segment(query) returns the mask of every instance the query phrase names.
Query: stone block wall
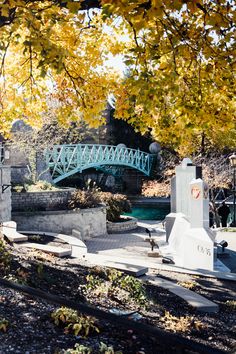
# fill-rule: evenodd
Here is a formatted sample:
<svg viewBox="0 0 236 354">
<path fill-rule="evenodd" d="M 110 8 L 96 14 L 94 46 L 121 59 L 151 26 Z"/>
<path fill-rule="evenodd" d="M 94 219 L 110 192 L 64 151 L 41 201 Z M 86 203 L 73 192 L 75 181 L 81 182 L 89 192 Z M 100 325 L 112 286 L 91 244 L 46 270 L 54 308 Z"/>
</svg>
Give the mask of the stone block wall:
<svg viewBox="0 0 236 354">
<path fill-rule="evenodd" d="M 109 234 L 116 233 L 124 233 L 135 229 L 138 227 L 137 222 L 138 220 L 135 218 L 131 217 L 121 216 L 121 217 L 123 220 L 123 222 L 112 222 L 108 221 L 107 224 L 107 231 Z"/>
<path fill-rule="evenodd" d="M 77 230 L 81 232 L 82 237 L 88 239 L 88 238 L 103 235 L 107 233 L 106 226 L 106 208 L 104 206 L 100 207 L 87 209 L 52 211 L 37 212 L 16 212 L 12 213 L 12 218 L 17 224 L 17 229 L 23 231 L 41 231 L 58 233 L 62 233 L 70 235 L 72 234 L 72 230 Z"/>
<path fill-rule="evenodd" d="M 11 179 L 11 171 L 10 166 L 2 165 L 0 167 L 0 222 L 8 221 L 11 220 L 11 189 L 10 187 L 6 188 L 3 192 L 2 187 L 5 188 L 5 186 L 10 185 Z"/>
<path fill-rule="evenodd" d="M 43 192 L 45 191 L 35 192 L 23 192 L 19 193 L 15 192 L 12 193 L 12 211 L 32 211 L 39 210 L 43 211 L 44 210 L 62 209 L 66 204 L 74 191 L 73 187 L 69 189 L 64 189 L 56 191 L 51 191 Z"/>
</svg>

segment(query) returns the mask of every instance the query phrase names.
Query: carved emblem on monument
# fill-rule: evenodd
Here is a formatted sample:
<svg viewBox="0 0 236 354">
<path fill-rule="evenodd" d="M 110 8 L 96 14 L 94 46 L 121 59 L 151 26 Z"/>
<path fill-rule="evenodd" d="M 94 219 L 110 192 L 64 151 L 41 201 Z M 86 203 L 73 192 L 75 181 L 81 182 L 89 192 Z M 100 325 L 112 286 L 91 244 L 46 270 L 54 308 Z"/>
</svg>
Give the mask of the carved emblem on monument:
<svg viewBox="0 0 236 354">
<path fill-rule="evenodd" d="M 201 191 L 198 186 L 193 185 L 191 189 L 191 194 L 194 200 L 195 199 L 199 199 L 201 195 Z"/>
</svg>

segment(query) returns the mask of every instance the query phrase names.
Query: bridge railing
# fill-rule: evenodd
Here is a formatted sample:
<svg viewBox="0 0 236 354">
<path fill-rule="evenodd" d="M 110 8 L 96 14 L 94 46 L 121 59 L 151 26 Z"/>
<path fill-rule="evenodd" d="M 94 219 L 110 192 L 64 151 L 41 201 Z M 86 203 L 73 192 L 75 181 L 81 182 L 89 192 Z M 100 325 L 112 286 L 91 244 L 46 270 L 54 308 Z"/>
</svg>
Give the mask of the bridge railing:
<svg viewBox="0 0 236 354">
<path fill-rule="evenodd" d="M 73 144 L 69 145 L 56 145 L 50 148 L 45 151 L 47 165 L 48 165 L 52 172 L 52 177 L 56 180 L 60 180 L 76 172 L 81 172 L 85 169 L 98 166 L 107 165 L 122 165 L 134 168 L 139 170 L 149 176 L 151 169 L 152 155 L 142 151 L 118 146 L 92 144 Z"/>
</svg>

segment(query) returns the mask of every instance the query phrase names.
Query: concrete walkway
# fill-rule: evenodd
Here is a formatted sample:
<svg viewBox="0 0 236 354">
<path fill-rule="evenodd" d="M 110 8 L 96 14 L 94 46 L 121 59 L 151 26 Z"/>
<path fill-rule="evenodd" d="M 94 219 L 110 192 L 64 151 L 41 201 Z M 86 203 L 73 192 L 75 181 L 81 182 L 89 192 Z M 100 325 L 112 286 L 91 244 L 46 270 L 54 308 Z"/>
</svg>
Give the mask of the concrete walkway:
<svg viewBox="0 0 236 354">
<path fill-rule="evenodd" d="M 159 269 L 184 273 L 200 275 L 207 277 L 215 277 L 221 279 L 236 280 L 236 275 L 232 271 L 235 271 L 236 263 L 236 233 L 228 232 L 219 232 L 217 236 L 218 241 L 225 239 L 229 244 L 228 248 L 230 251 L 230 256 L 223 259 L 221 259 L 231 270 L 231 273 L 217 272 L 210 272 L 202 270 L 197 271 L 184 269 L 173 265 L 162 264 L 162 258 L 154 258 L 148 257 L 148 253 L 151 249 L 149 242 L 144 240 L 148 238 L 148 234 L 144 231 L 147 228 L 154 231 L 151 232 L 152 237 L 156 240 L 157 244 L 162 245 L 165 243 L 165 231 L 163 228 L 162 223 L 155 221 L 140 220 L 138 224 L 139 226 L 137 229 L 131 232 L 123 234 L 110 234 L 103 236 L 90 239 L 86 243 L 91 260 L 92 258 L 92 254 L 99 256 L 101 265 L 102 259 L 109 261 L 114 261 L 118 263 L 127 263 L 155 269 Z"/>
</svg>

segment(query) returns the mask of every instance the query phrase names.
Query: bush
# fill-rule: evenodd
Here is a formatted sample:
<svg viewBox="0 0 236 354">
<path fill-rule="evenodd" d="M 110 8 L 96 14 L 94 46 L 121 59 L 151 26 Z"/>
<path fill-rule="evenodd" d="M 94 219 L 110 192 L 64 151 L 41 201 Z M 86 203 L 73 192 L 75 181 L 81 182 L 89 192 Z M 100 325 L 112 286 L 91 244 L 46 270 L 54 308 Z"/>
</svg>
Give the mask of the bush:
<svg viewBox="0 0 236 354">
<path fill-rule="evenodd" d="M 128 201 L 127 196 L 120 194 L 113 194 L 109 192 L 100 192 L 99 194 L 101 202 L 103 202 L 107 207 L 107 220 L 111 221 L 112 222 L 119 221 L 120 217 L 121 214 L 125 212 L 130 212 L 131 210 L 131 204 L 129 200 Z"/>
<path fill-rule="evenodd" d="M 94 186 L 85 190 L 76 190 L 72 195 L 68 203 L 68 207 L 71 209 L 82 208 L 80 209 L 87 208 L 91 208 L 96 207 L 103 202 L 107 208 L 107 220 L 114 222 L 119 220 L 122 213 L 131 211 L 131 204 L 126 195 L 118 194 L 113 194 L 109 192 L 102 192 L 96 187 Z"/>
<path fill-rule="evenodd" d="M 57 190 L 58 188 L 46 181 L 40 180 L 33 184 L 26 184 L 24 185 L 25 189 L 29 192 L 40 191 L 46 191 Z"/>
<path fill-rule="evenodd" d="M 72 195 L 69 201 L 68 202 L 68 206 L 70 209 L 85 208 L 90 208 L 97 207 L 101 201 L 99 196 L 98 192 L 97 192 L 93 190 L 76 190 Z"/>
<path fill-rule="evenodd" d="M 0 240 L 0 271 L 5 273 L 10 267 L 11 262 L 12 258 L 10 254 L 7 250 L 5 246 L 5 242 L 1 239 Z"/>
</svg>

